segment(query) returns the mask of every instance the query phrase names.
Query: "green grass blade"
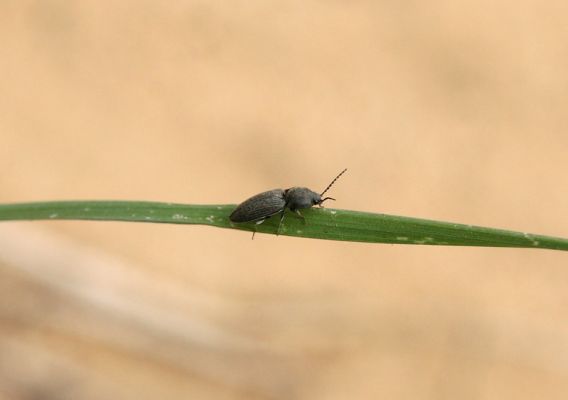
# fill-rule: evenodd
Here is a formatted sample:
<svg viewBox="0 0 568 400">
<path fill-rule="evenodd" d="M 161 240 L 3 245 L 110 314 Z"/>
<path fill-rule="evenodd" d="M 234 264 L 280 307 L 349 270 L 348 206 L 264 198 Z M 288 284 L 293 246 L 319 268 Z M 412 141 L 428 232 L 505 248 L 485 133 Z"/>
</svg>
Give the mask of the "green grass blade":
<svg viewBox="0 0 568 400">
<path fill-rule="evenodd" d="M 502 247 L 532 248 L 568 250 L 568 239 L 475 226 L 405 217 L 326 208 L 322 209 L 315 208 L 302 211 L 305 221 L 288 211 L 280 230 L 281 235 L 344 241 L 401 244 Z M 236 205 L 193 205 L 151 202 L 129 201 L 59 201 L 0 205 L 0 220 L 87 220 L 145 222 L 205 225 L 265 233 L 276 234 L 279 217 L 274 217 L 259 225 L 253 223 L 233 224 L 227 218 Z"/>
</svg>

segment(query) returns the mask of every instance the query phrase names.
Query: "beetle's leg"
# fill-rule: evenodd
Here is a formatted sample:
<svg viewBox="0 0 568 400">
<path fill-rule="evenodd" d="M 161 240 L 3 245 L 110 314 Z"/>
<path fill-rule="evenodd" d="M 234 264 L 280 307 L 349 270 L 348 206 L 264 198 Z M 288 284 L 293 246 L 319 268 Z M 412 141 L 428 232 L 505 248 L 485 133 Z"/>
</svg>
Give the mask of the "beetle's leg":
<svg viewBox="0 0 568 400">
<path fill-rule="evenodd" d="M 284 218 L 285 214 L 286 207 L 285 206 L 281 213 L 280 218 L 280 219 L 277 231 L 277 235 L 279 235 L 281 225 Z"/>
<path fill-rule="evenodd" d="M 299 218 L 303 218 L 302 219 L 305 224 L 305 217 L 300 213 L 299 209 L 296 209 L 295 212 L 301 217 Z"/>
<path fill-rule="evenodd" d="M 265 218 L 259 220 L 255 222 L 255 225 L 259 225 L 263 223 L 265 220 L 269 218 L 269 217 Z M 256 234 L 256 228 L 253 232 L 253 234 L 251 240 L 254 240 L 255 232 Z"/>
</svg>

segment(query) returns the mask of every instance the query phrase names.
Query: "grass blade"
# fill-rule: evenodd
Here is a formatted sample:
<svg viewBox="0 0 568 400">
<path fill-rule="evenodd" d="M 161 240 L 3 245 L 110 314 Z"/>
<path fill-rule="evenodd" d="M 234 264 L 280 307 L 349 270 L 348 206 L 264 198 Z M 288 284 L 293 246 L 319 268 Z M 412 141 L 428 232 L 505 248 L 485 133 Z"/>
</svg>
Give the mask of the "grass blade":
<svg viewBox="0 0 568 400">
<path fill-rule="evenodd" d="M 532 248 L 563 250 L 568 250 L 568 239 L 468 225 L 381 214 L 335 209 L 320 209 L 315 208 L 302 211 L 305 221 L 288 211 L 280 231 L 281 235 L 332 240 L 359 242 L 402 244 L 469 246 Z M 194 205 L 167 203 L 132 201 L 56 201 L 47 202 L 8 204 L 0 205 L 0 221 L 31 220 L 86 220 L 143 222 L 205 225 L 263 233 L 276 234 L 279 218 L 272 218 L 259 225 L 253 223 L 233 224 L 227 218 L 236 205 Z"/>
</svg>

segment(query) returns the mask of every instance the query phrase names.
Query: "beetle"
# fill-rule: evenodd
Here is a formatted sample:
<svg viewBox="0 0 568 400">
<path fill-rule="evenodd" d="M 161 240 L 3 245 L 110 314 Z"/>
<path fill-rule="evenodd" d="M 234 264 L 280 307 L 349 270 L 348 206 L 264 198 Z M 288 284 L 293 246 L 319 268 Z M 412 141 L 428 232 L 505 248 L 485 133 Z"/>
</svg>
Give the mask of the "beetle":
<svg viewBox="0 0 568 400">
<path fill-rule="evenodd" d="M 256 222 L 256 224 L 260 224 L 270 217 L 280 213 L 280 221 L 278 227 L 277 234 L 278 234 L 287 208 L 296 213 L 305 220 L 299 210 L 311 207 L 317 205 L 321 207 L 326 200 L 335 200 L 334 198 L 328 197 L 323 198 L 323 196 L 332 186 L 348 169 L 344 169 L 333 180 L 321 194 L 319 194 L 305 187 L 294 187 L 287 189 L 275 189 L 260 193 L 246 200 L 237 206 L 229 216 L 230 221 L 235 223 Z"/>
</svg>

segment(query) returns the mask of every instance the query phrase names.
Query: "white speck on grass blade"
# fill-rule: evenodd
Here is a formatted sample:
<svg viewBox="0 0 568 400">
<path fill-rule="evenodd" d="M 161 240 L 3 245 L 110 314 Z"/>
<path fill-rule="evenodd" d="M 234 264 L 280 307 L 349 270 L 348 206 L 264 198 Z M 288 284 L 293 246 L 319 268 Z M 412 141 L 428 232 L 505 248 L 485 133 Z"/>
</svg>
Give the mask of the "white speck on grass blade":
<svg viewBox="0 0 568 400">
<path fill-rule="evenodd" d="M 531 242 L 533 246 L 537 246 L 541 243 L 539 241 L 534 239 L 531 234 L 525 233 L 524 232 L 524 237 Z"/>
<path fill-rule="evenodd" d="M 414 242 L 412 243 L 418 244 L 422 244 L 431 243 L 435 241 L 434 238 L 430 237 L 424 237 L 424 238 L 412 241 Z"/>
</svg>

